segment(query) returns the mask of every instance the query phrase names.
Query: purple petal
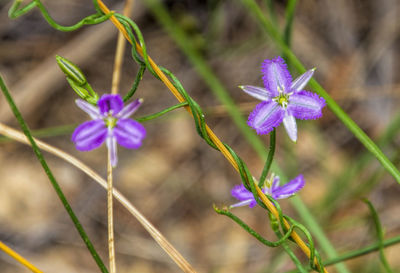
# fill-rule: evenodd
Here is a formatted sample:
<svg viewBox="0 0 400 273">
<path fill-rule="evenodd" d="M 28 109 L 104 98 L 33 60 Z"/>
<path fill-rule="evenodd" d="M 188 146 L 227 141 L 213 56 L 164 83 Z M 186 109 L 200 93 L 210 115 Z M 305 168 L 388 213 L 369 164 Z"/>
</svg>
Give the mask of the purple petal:
<svg viewBox="0 0 400 273">
<path fill-rule="evenodd" d="M 292 78 L 287 68 L 285 61 L 279 56 L 271 60 L 265 60 L 262 66 L 263 79 L 265 87 L 271 94 L 274 98 L 279 95 L 279 90 L 285 93 L 290 92 L 290 88 L 292 80 Z"/>
<path fill-rule="evenodd" d="M 81 99 L 78 99 L 75 101 L 77 106 L 85 112 L 93 119 L 101 119 L 102 117 L 98 108 L 87 102 Z"/>
<path fill-rule="evenodd" d="M 286 112 L 283 121 L 284 126 L 289 137 L 292 141 L 296 142 L 297 140 L 297 126 L 295 118 L 291 115 Z"/>
<path fill-rule="evenodd" d="M 258 134 L 267 134 L 270 132 L 281 123 L 283 119 L 285 114 L 285 110 L 274 101 L 269 101 L 265 102 L 262 102 L 256 106 L 256 107 L 249 116 L 248 121 L 248 125 L 257 131 Z"/>
<path fill-rule="evenodd" d="M 291 85 L 291 90 L 297 92 L 301 91 L 306 85 L 313 75 L 315 70 L 315 68 L 314 68 L 307 71 L 293 81 Z"/>
<path fill-rule="evenodd" d="M 252 193 L 245 188 L 244 185 L 236 185 L 231 191 L 232 196 L 239 200 L 241 202 L 231 205 L 231 207 L 237 207 L 242 206 L 249 205 L 250 208 L 253 208 L 256 204 L 256 202 Z"/>
<path fill-rule="evenodd" d="M 114 116 L 120 112 L 123 108 L 123 101 L 120 95 L 118 94 L 105 94 L 98 100 L 98 104 L 100 111 L 101 115 L 106 115 L 112 111 L 112 115 Z"/>
<path fill-rule="evenodd" d="M 267 101 L 271 99 L 271 93 L 264 88 L 260 87 L 253 86 L 249 85 L 244 85 L 246 86 L 239 86 L 243 91 L 252 96 L 262 101 Z"/>
<path fill-rule="evenodd" d="M 109 132 L 108 136 L 106 140 L 106 144 L 110 154 L 110 162 L 112 167 L 114 167 L 116 166 L 118 161 L 117 152 L 117 145 L 116 138 Z"/>
<path fill-rule="evenodd" d="M 305 183 L 304 176 L 301 174 L 286 184 L 280 187 L 279 187 L 272 192 L 272 197 L 275 199 L 279 199 L 286 198 L 291 196 L 297 192 L 302 188 L 304 187 Z"/>
<path fill-rule="evenodd" d="M 245 201 L 251 199 L 255 200 L 253 194 L 244 187 L 244 185 L 240 184 L 242 185 L 236 185 L 231 191 L 231 195 L 240 201 Z"/>
<path fill-rule="evenodd" d="M 249 208 L 251 208 L 255 207 L 255 206 L 257 203 L 254 198 L 253 198 L 251 202 L 249 204 Z"/>
<path fill-rule="evenodd" d="M 132 115 L 133 113 L 137 111 L 137 110 L 143 102 L 143 99 L 138 99 L 133 102 L 127 105 L 118 113 L 117 118 L 125 119 Z"/>
<path fill-rule="evenodd" d="M 300 91 L 299 93 L 295 93 L 290 96 L 288 105 L 287 109 L 289 113 L 293 115 L 295 118 L 304 120 L 321 118 L 322 114 L 322 108 L 326 105 L 325 100 L 314 93 L 306 91 Z"/>
<path fill-rule="evenodd" d="M 273 192 L 279 188 L 280 182 L 280 178 L 279 176 L 275 176 L 273 179 L 273 181 L 271 187 L 271 192 Z"/>
<path fill-rule="evenodd" d="M 113 133 L 115 137 L 117 142 L 122 146 L 126 148 L 133 149 L 137 149 L 142 145 L 142 141 L 146 135 L 146 131 L 144 127 L 138 122 L 131 119 L 120 119 L 117 123 L 113 130 Z"/>
<path fill-rule="evenodd" d="M 85 122 L 76 128 L 73 134 L 71 139 L 75 144 L 77 149 L 81 151 L 88 151 L 96 148 L 100 146 L 105 140 L 107 136 L 107 128 L 102 120 L 94 120 Z"/>
</svg>

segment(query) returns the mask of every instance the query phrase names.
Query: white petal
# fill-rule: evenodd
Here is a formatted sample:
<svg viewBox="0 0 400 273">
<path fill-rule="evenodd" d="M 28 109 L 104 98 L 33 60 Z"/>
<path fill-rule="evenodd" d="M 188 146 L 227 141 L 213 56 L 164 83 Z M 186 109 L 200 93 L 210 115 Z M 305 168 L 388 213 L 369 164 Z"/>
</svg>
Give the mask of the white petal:
<svg viewBox="0 0 400 273">
<path fill-rule="evenodd" d="M 109 152 L 110 154 L 110 159 L 112 167 L 116 167 L 117 163 L 118 163 L 117 150 L 117 144 L 115 136 L 109 135 L 106 140 L 106 144 Z"/>
<path fill-rule="evenodd" d="M 286 114 L 283 120 L 283 123 L 289 137 L 292 141 L 296 142 L 297 140 L 297 126 L 295 118 L 291 115 L 286 112 Z"/>
<path fill-rule="evenodd" d="M 98 108 L 87 102 L 81 99 L 78 99 L 75 101 L 77 106 L 85 112 L 93 119 L 102 119 L 102 117 Z"/>
<path fill-rule="evenodd" d="M 279 189 L 280 182 L 280 178 L 279 176 L 275 176 L 273 179 L 272 185 L 271 188 L 271 192 L 275 191 L 278 187 Z"/>
<path fill-rule="evenodd" d="M 125 106 L 116 116 L 116 117 L 121 119 L 125 119 L 132 115 L 133 113 L 137 111 L 137 110 L 143 102 L 143 99 L 138 99 Z"/>
<path fill-rule="evenodd" d="M 254 202 L 254 199 L 247 199 L 249 200 L 245 200 L 234 204 L 229 207 L 231 208 L 243 206 L 249 205 L 253 200 Z"/>
<path fill-rule="evenodd" d="M 245 85 L 243 86 L 239 86 L 243 91 L 252 96 L 262 101 L 266 101 L 271 99 L 271 95 L 269 91 L 268 92 L 265 88 L 254 86 L 249 85 Z"/>
<path fill-rule="evenodd" d="M 291 85 L 291 90 L 296 91 L 301 91 L 306 85 L 313 75 L 315 70 L 317 70 L 314 68 L 307 71 L 294 80 Z"/>
</svg>

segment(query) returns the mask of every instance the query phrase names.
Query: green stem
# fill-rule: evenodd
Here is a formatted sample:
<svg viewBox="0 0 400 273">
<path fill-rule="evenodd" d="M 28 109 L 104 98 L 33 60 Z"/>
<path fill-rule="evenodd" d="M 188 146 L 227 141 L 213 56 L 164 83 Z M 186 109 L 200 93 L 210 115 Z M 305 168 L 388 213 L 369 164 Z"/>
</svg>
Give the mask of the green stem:
<svg viewBox="0 0 400 273">
<path fill-rule="evenodd" d="M 333 210 L 337 206 L 334 204 L 340 203 L 344 199 L 350 196 L 355 196 L 359 195 L 359 190 L 361 186 L 357 189 L 348 191 L 350 187 L 349 183 L 358 177 L 373 158 L 369 152 L 365 151 L 353 161 L 355 163 L 345 169 L 339 176 L 333 178 L 328 189 L 328 193 L 321 204 L 321 210 L 324 211 L 323 218 L 329 218 Z M 388 151 L 390 147 L 387 147 L 394 138 L 400 129 L 400 112 L 398 112 L 386 128 L 383 134 L 377 140 L 378 145 L 384 148 Z M 391 161 L 395 163 L 397 156 L 392 156 Z M 366 184 L 372 184 L 367 180 Z M 398 150 L 392 148 L 389 150 Z"/>
<path fill-rule="evenodd" d="M 282 243 L 282 247 L 283 247 L 285 251 L 289 256 L 296 266 L 298 270 L 302 273 L 306 273 L 308 272 L 304 267 L 300 261 L 294 253 L 287 242 L 286 241 Z M 270 224 L 272 229 L 278 238 L 282 238 L 282 236 L 281 232 L 279 228 L 279 224 L 277 219 L 270 213 L 269 214 L 270 220 Z"/>
<path fill-rule="evenodd" d="M 271 18 L 273 24 L 276 25 L 278 24 L 276 14 L 274 2 L 274 0 L 264 0 L 265 3 L 268 11 L 269 15 Z"/>
<path fill-rule="evenodd" d="M 383 244 L 384 236 L 380 220 L 376 210 L 370 201 L 366 199 L 362 200 L 366 203 L 372 215 L 375 225 L 378 238 L 378 242 L 380 258 L 382 264 L 385 269 L 387 273 L 393 273 L 393 272 L 385 256 L 384 251 L 384 246 Z"/>
<path fill-rule="evenodd" d="M 0 77 L 0 86 L 5 97 L 8 102 L 24 133 L 28 139 L 36 156 L 41 164 L 51 183 L 58 196 L 80 235 L 98 266 L 103 273 L 108 273 L 108 272 L 103 262 L 94 247 L 81 224 L 72 209 L 55 178 L 52 173 L 45 160 L 39 148 L 33 138 L 28 127 L 10 94 L 1 76 Z"/>
<path fill-rule="evenodd" d="M 305 205 L 302 201 L 299 196 L 295 195 L 297 196 L 290 198 L 292 205 L 307 224 L 307 226 L 311 231 L 316 238 L 318 238 L 318 242 L 321 248 L 326 254 L 328 258 L 332 259 L 338 256 L 336 249 L 334 247 L 325 234 L 323 230 L 310 211 Z M 349 272 L 345 266 L 346 265 L 337 265 L 339 270 L 343 272 Z"/>
<path fill-rule="evenodd" d="M 283 34 L 283 38 L 286 45 L 290 48 L 291 42 L 291 37 L 293 26 L 294 16 L 297 4 L 297 0 L 289 0 L 287 4 L 287 6 L 285 10 L 285 23 L 286 23 Z"/>
<path fill-rule="evenodd" d="M 276 129 L 275 129 L 271 132 L 270 137 L 270 143 L 269 152 L 259 181 L 259 187 L 262 187 L 270 169 L 273 159 L 275 151 L 276 145 Z"/>
<path fill-rule="evenodd" d="M 54 21 L 54 20 L 50 15 L 45 7 L 40 0 L 34 0 L 20 9 L 18 9 L 21 4 L 22 0 L 14 0 L 13 4 L 9 10 L 8 14 L 11 19 L 17 18 L 25 14 L 31 10 L 36 7 L 40 10 L 43 16 L 50 26 L 58 30 L 66 32 L 72 31 L 76 30 L 85 25 L 89 25 L 98 24 L 103 22 L 109 19 L 112 14 L 104 15 L 100 13 L 93 14 L 86 17 L 77 23 L 73 25 L 69 26 L 63 26 Z"/>
<path fill-rule="evenodd" d="M 353 134 L 378 160 L 382 165 L 395 179 L 400 184 L 400 172 L 378 147 L 365 133 L 343 110 L 328 94 L 316 80 L 312 79 L 309 84 L 314 91 L 324 98 L 328 106 L 331 110 L 339 119 Z M 285 43 L 279 32 L 269 20 L 264 15 L 257 3 L 253 0 L 241 0 L 244 5 L 258 21 L 262 27 L 270 36 L 274 40 L 276 44 L 284 53 L 299 73 L 305 72 L 306 70 L 302 64 L 290 49 Z"/>
<path fill-rule="evenodd" d="M 137 89 L 139 84 L 142 79 L 144 72 L 146 68 L 146 65 L 143 63 L 141 64 L 134 82 L 131 89 L 130 90 L 124 97 L 123 100 L 125 102 L 127 101 L 133 96 Z"/>
<path fill-rule="evenodd" d="M 265 245 L 269 247 L 277 247 L 281 245 L 283 243 L 290 237 L 291 233 L 293 230 L 293 226 L 282 236 L 280 237 L 278 241 L 274 242 L 268 240 L 264 238 L 258 233 L 251 228 L 240 219 L 240 218 L 233 214 L 229 211 L 225 209 L 221 209 L 217 208 L 214 204 L 214 209 L 218 214 L 227 216 L 238 224 L 251 235 L 257 239 L 259 241 Z"/>
<path fill-rule="evenodd" d="M 347 253 L 333 259 L 328 260 L 325 264 L 328 265 L 332 265 L 338 263 L 342 261 L 348 260 L 362 256 L 378 250 L 380 249 L 381 244 L 379 243 L 375 243 L 371 245 L 364 248 L 348 252 Z M 382 242 L 383 247 L 387 247 L 400 243 L 400 236 L 398 236 L 393 238 L 386 240 Z"/>
<path fill-rule="evenodd" d="M 380 248 L 380 243 L 375 243 L 371 245 L 364 248 L 348 252 L 332 259 L 325 261 L 324 265 L 327 266 L 336 264 L 344 261 L 349 260 L 363 256 L 379 250 Z M 382 244 L 384 248 L 387 247 L 400 243 L 400 236 L 398 236 L 384 241 L 383 240 Z M 290 271 L 285 272 L 287 273 L 295 273 L 298 271 L 296 270 L 292 270 Z M 311 271 L 310 267 L 308 270 Z"/>
<path fill-rule="evenodd" d="M 165 109 L 159 112 L 146 116 L 135 119 L 140 122 L 143 122 L 151 120 L 161 116 L 169 112 L 174 110 L 188 105 L 188 103 L 187 102 L 184 102 L 180 103 Z"/>
</svg>

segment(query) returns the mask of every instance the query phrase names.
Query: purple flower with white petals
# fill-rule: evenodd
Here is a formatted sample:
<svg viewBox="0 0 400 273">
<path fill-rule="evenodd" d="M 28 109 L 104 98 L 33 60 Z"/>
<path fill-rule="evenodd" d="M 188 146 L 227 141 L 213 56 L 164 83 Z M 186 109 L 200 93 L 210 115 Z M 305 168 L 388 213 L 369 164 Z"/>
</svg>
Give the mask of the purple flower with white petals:
<svg viewBox="0 0 400 273">
<path fill-rule="evenodd" d="M 265 185 L 262 189 L 262 192 L 271 196 L 275 199 L 280 199 L 287 198 L 293 195 L 297 192 L 304 187 L 305 183 L 304 176 L 301 174 L 295 178 L 284 185 L 280 187 L 280 177 L 272 175 L 270 179 L 266 180 Z M 232 196 L 239 200 L 239 202 L 230 206 L 230 208 L 249 205 L 250 209 L 256 205 L 256 201 L 254 198 L 253 193 L 249 191 L 242 185 L 236 185 L 231 191 Z"/>
<path fill-rule="evenodd" d="M 295 118 L 304 120 L 321 118 L 322 114 L 322 108 L 326 105 L 325 100 L 314 93 L 302 90 L 311 78 L 315 69 L 309 70 L 293 81 L 291 76 L 283 59 L 279 56 L 271 60 L 265 60 L 262 66 L 263 79 L 265 88 L 247 85 L 243 86 L 239 86 L 246 93 L 262 101 L 255 108 L 249 116 L 248 121 L 248 125 L 254 129 L 259 134 L 267 134 L 283 122 L 285 128 L 291 140 L 297 142 L 297 127 Z"/>
<path fill-rule="evenodd" d="M 81 151 L 89 151 L 99 147 L 105 141 L 108 149 L 110 152 L 111 164 L 114 168 L 117 164 L 117 143 L 126 148 L 133 149 L 137 149 L 142 145 L 142 141 L 146 135 L 146 129 L 138 122 L 128 118 L 139 108 L 142 103 L 143 99 L 138 99 L 124 107 L 122 97 L 118 94 L 105 94 L 97 102 L 97 107 L 81 99 L 76 100 L 77 106 L 87 113 L 93 119 L 83 123 L 75 129 L 72 136 L 72 140 L 75 144 L 77 149 Z"/>
</svg>

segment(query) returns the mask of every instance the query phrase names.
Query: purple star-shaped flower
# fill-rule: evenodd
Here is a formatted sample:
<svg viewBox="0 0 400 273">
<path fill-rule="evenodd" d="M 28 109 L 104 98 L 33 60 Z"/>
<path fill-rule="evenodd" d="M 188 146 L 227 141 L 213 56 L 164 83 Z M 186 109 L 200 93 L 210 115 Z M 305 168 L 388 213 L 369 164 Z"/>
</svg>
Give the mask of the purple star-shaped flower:
<svg viewBox="0 0 400 273">
<path fill-rule="evenodd" d="M 325 100 L 314 93 L 302 90 L 311 78 L 315 69 L 309 70 L 293 81 L 291 76 L 283 59 L 279 56 L 271 60 L 265 60 L 262 66 L 263 79 L 265 88 L 247 85 L 243 86 L 239 86 L 246 93 L 262 101 L 256 107 L 249 116 L 248 121 L 248 125 L 254 129 L 259 134 L 267 134 L 283 122 L 286 130 L 291 140 L 297 142 L 297 127 L 295 118 L 304 120 L 321 118 L 322 114 L 322 108 L 326 105 Z"/>
<path fill-rule="evenodd" d="M 304 176 L 301 174 L 283 186 L 279 186 L 280 182 L 280 178 L 277 176 L 273 176 L 265 182 L 265 187 L 262 188 L 262 192 L 271 196 L 275 199 L 280 199 L 287 198 L 293 195 L 297 192 L 304 187 L 305 183 Z M 236 185 L 231 191 L 232 196 L 241 201 L 230 206 L 231 208 L 234 207 L 249 205 L 250 209 L 256 205 L 256 201 L 254 198 L 253 193 L 249 191 L 242 185 Z"/>
<path fill-rule="evenodd" d="M 143 100 L 138 99 L 124 107 L 122 97 L 117 94 L 105 94 L 97 102 L 98 108 L 85 101 L 77 98 L 76 102 L 77 106 L 87 113 L 93 119 L 83 123 L 75 129 L 72 136 L 72 140 L 75 144 L 77 149 L 81 151 L 89 151 L 99 147 L 105 140 L 111 156 L 111 164 L 114 168 L 118 163 L 116 142 L 125 148 L 136 149 L 142 145 L 142 141 L 146 135 L 146 129 L 138 122 L 128 118 L 138 109 Z"/>
</svg>

